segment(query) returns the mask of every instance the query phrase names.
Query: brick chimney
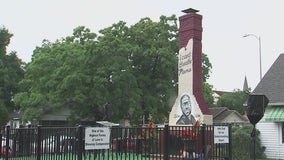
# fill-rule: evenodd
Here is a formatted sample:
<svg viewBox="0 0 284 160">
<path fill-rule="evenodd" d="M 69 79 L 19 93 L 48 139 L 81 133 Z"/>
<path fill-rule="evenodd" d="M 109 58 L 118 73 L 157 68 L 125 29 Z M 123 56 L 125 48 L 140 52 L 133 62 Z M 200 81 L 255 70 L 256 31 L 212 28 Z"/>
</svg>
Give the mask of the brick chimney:
<svg viewBox="0 0 284 160">
<path fill-rule="evenodd" d="M 180 17 L 179 18 L 180 25 L 179 32 L 179 48 L 186 47 L 186 46 L 188 42 L 192 37 L 193 41 L 193 67 L 193 95 L 195 96 L 197 103 L 198 103 L 203 114 L 210 114 L 210 112 L 202 94 L 202 59 L 201 61 L 202 55 L 202 42 L 201 44 L 202 36 L 202 16 L 198 14 L 197 15 L 198 10 L 195 10 L 191 8 L 182 11 L 187 14 Z"/>
</svg>

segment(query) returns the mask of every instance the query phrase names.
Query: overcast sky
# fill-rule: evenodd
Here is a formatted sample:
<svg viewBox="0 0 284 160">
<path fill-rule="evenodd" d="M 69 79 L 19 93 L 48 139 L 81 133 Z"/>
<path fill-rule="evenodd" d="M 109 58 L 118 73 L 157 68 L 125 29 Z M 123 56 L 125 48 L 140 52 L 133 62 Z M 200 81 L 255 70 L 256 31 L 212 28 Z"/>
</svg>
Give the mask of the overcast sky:
<svg viewBox="0 0 284 160">
<path fill-rule="evenodd" d="M 247 77 L 249 87 L 255 88 L 260 79 L 260 69 L 259 42 L 257 38 L 252 36 L 244 38 L 243 34 L 253 34 L 261 38 L 262 71 L 263 77 L 267 71 L 279 55 L 284 52 L 284 23 L 283 19 L 284 13 L 284 0 L 239 0 L 235 1 L 223 0 L 115 0 L 0 0 L 1 4 L 0 15 L 0 25 L 5 27 L 14 35 L 8 48 L 8 51 L 16 51 L 19 58 L 26 62 L 30 62 L 32 53 L 36 46 L 41 46 L 42 39 L 46 39 L 53 42 L 57 39 L 71 35 L 74 28 L 81 25 L 91 29 L 92 32 L 98 33 L 99 30 L 108 27 L 121 20 L 130 25 L 137 23 L 141 18 L 148 17 L 157 22 L 161 15 L 170 16 L 174 14 L 178 17 L 183 15 L 181 10 L 189 8 L 200 10 L 199 14 L 203 15 L 203 41 L 202 39 L 203 53 L 207 54 L 213 66 L 211 76 L 209 82 L 217 90 L 232 91 L 235 89 L 242 89 L 245 76 Z"/>
</svg>

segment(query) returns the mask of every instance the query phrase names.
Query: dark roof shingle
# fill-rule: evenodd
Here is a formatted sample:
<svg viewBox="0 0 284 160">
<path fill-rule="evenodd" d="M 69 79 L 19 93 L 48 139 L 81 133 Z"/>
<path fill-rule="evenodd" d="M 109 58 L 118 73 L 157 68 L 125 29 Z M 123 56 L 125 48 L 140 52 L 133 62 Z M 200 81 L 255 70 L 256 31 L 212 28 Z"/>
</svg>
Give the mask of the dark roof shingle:
<svg viewBox="0 0 284 160">
<path fill-rule="evenodd" d="M 253 93 L 258 94 L 264 94 L 269 100 L 269 104 L 272 105 L 283 105 L 284 103 L 284 54 L 280 54 L 279 56 L 269 69 L 261 80 L 253 91 Z"/>
</svg>

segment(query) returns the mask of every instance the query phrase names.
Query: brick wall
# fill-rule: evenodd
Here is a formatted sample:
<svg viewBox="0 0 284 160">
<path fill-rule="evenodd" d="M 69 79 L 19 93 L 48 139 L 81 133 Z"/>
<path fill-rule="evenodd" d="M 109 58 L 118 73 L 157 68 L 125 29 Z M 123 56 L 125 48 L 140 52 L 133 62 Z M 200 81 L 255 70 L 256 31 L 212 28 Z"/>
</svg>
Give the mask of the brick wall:
<svg viewBox="0 0 284 160">
<path fill-rule="evenodd" d="M 193 38 L 193 93 L 198 103 L 203 114 L 209 114 L 210 112 L 202 94 L 202 63 L 201 59 L 202 55 L 202 42 L 201 44 L 202 36 L 202 16 L 198 14 L 194 13 L 187 13 L 187 14 L 180 17 L 179 18 L 180 25 L 179 32 L 179 48 L 185 47 L 190 39 Z"/>
</svg>

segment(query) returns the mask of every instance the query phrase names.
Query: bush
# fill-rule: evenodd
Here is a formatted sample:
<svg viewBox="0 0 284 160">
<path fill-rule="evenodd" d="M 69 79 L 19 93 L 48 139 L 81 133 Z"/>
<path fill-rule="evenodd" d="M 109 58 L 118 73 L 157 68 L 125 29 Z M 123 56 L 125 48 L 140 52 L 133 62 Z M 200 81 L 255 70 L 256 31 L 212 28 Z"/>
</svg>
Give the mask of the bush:
<svg viewBox="0 0 284 160">
<path fill-rule="evenodd" d="M 248 126 L 240 127 L 234 126 L 232 130 L 232 142 L 233 158 L 239 160 L 243 160 L 251 158 L 255 157 L 254 156 L 254 140 L 252 136 L 251 138 L 251 135 L 253 128 L 252 126 Z M 257 130 L 256 129 L 255 144 L 255 149 L 256 153 L 255 158 L 265 158 L 265 153 L 264 155 L 265 147 L 262 147 L 260 141 L 259 136 L 260 132 Z"/>
</svg>

